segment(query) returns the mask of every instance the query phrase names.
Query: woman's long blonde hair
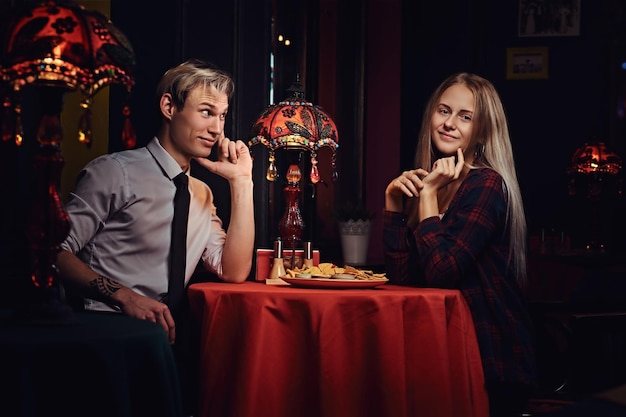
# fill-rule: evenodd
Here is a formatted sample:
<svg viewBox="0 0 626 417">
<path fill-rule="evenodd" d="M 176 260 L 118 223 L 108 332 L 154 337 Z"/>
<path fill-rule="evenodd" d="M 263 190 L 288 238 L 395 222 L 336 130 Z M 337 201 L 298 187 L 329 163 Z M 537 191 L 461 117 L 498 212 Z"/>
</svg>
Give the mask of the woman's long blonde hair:
<svg viewBox="0 0 626 417">
<path fill-rule="evenodd" d="M 521 192 L 517 178 L 506 114 L 498 93 L 491 82 L 477 75 L 469 73 L 457 73 L 444 80 L 433 93 L 426 106 L 419 135 L 415 159 L 415 167 L 422 167 L 430 171 L 436 159 L 441 157 L 432 145 L 430 122 L 444 92 L 452 85 L 463 84 L 474 94 L 473 132 L 472 141 L 468 149 L 479 149 L 481 156 L 475 159 L 468 167 L 472 169 L 481 168 L 493 169 L 503 177 L 507 199 L 507 221 L 510 226 L 510 241 L 509 262 L 512 261 L 518 282 L 522 284 L 526 278 L 526 262 L 527 228 Z M 409 221 L 412 225 L 417 222 L 417 202 L 413 198 Z"/>
</svg>

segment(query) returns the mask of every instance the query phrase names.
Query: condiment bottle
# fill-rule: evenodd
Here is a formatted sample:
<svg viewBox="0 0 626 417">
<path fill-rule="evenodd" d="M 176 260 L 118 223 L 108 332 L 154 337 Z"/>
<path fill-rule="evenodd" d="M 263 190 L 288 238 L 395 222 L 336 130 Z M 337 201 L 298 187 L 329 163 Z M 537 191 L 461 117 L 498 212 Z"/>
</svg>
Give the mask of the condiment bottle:
<svg viewBox="0 0 626 417">
<path fill-rule="evenodd" d="M 308 241 L 307 241 L 305 242 L 304 243 L 304 252 L 303 269 L 309 268 L 313 267 L 313 255 L 312 242 Z"/>
<path fill-rule="evenodd" d="M 275 279 L 286 275 L 286 271 L 284 266 L 283 253 L 283 243 L 279 237 L 274 243 L 274 250 L 272 268 L 269 275 L 269 279 Z"/>
</svg>

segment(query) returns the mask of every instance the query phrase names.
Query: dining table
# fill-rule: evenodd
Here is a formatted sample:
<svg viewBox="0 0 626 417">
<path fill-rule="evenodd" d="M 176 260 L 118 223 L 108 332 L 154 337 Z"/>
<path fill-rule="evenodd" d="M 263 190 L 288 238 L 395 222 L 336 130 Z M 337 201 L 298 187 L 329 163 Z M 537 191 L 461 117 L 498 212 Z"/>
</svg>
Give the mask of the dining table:
<svg viewBox="0 0 626 417">
<path fill-rule="evenodd" d="M 477 338 L 468 306 L 459 290 L 420 288 L 385 284 L 366 288 L 293 286 L 287 283 L 275 285 L 254 281 L 242 283 L 206 282 L 189 285 L 188 294 L 193 316 L 199 326 L 200 346 L 198 417 L 343 417 L 348 416 L 371 417 L 488 417 L 489 408 Z"/>
</svg>

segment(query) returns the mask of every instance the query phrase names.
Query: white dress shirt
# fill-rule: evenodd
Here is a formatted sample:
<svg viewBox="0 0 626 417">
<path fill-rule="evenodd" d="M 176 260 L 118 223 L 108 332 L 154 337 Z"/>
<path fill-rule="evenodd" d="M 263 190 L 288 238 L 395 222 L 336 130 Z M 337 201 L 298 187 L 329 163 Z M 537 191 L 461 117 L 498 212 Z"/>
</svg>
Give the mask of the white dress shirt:
<svg viewBox="0 0 626 417">
<path fill-rule="evenodd" d="M 164 300 L 168 290 L 168 259 L 170 247 L 173 201 L 176 189 L 173 178 L 181 172 L 180 165 L 165 151 L 156 137 L 145 147 L 104 155 L 90 161 L 79 174 L 76 186 L 66 206 L 70 219 L 71 229 L 69 235 L 61 246 L 76 255 L 96 272 L 134 290 L 139 293 L 158 300 Z M 190 176 L 189 187 L 191 199 L 188 223 L 186 277 L 187 284 L 200 259 L 208 270 L 222 276 L 221 259 L 226 234 L 221 219 L 217 216 L 212 192 L 206 183 Z M 87 299 L 84 308 L 95 310 L 119 310 L 115 307 L 98 301 Z"/>
</svg>

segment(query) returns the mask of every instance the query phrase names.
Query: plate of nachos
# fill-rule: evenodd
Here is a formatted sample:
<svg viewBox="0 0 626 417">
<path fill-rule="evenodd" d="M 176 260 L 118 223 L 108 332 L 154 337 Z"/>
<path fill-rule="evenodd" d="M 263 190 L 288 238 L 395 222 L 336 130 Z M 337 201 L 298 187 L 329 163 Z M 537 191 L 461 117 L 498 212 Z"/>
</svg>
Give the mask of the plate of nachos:
<svg viewBox="0 0 626 417">
<path fill-rule="evenodd" d="M 389 282 L 384 273 L 375 273 L 370 270 L 364 270 L 349 266 L 339 267 L 331 263 L 320 263 L 319 265 L 306 268 L 302 268 L 286 269 L 287 275 L 279 277 L 284 281 L 293 286 L 305 288 L 329 288 L 334 289 L 361 288 L 374 288 Z"/>
</svg>

